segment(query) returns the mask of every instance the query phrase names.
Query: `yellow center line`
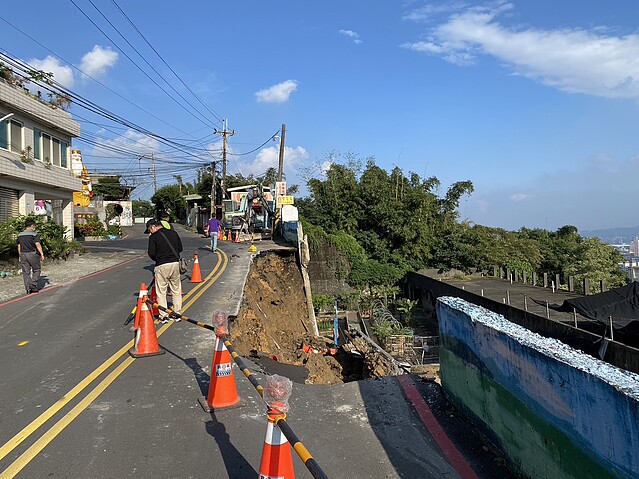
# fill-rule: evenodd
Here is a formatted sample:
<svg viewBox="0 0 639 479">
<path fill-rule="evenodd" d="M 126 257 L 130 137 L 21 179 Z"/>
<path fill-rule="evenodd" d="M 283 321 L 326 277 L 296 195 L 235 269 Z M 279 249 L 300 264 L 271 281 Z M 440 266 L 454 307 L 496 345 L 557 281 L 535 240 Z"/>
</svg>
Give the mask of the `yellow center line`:
<svg viewBox="0 0 639 479">
<path fill-rule="evenodd" d="M 60 432 L 74 419 L 133 362 L 133 358 L 128 358 L 104 379 L 79 403 L 24 453 L 7 469 L 0 474 L 0 479 L 12 478 Z M 2 459 L 32 434 L 63 407 L 67 404 L 107 369 L 112 365 L 134 345 L 132 339 L 50 407 L 0 448 L 0 460 Z M 200 283 L 185 295 L 185 299 L 195 296 L 185 304 L 182 311 L 185 311 L 214 284 L 224 272 L 228 263 L 228 256 L 223 251 L 218 250 L 222 257 L 222 262 L 218 261 L 212 272 Z M 174 322 L 170 322 L 162 326 L 157 333 L 159 338 Z"/>
</svg>

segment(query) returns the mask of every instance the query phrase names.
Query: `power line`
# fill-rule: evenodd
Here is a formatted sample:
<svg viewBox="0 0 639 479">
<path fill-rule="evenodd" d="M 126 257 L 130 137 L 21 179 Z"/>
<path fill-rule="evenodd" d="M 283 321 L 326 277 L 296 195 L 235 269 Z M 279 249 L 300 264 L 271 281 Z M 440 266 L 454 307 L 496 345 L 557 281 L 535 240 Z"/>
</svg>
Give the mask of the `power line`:
<svg viewBox="0 0 639 479">
<path fill-rule="evenodd" d="M 115 46 L 133 65 L 170 98 L 179 106 L 192 116 L 199 121 L 203 120 L 197 117 L 194 113 L 177 100 L 135 62 L 114 40 L 98 25 L 89 16 L 74 0 L 69 0 L 85 17 L 92 24 Z M 103 17 L 102 12 L 89 0 L 90 2 Z M 204 118 L 205 125 L 207 122 L 206 118 Z"/>
<path fill-rule="evenodd" d="M 189 87 L 182 79 L 164 59 L 160 54 L 147 39 L 117 3 L 115 0 L 110 0 L 144 40 L 147 44 L 156 54 L 160 59 L 187 89 L 217 120 L 221 123 L 224 121 L 202 101 Z"/>
<path fill-rule="evenodd" d="M 183 131 L 179 128 L 169 123 L 128 99 L 93 77 L 69 62 L 65 59 L 19 28 L 1 16 L 0 19 L 20 33 L 25 36 L 70 67 L 84 75 L 118 97 L 130 104 L 136 108 L 172 128 L 188 135 L 188 133 Z"/>
</svg>

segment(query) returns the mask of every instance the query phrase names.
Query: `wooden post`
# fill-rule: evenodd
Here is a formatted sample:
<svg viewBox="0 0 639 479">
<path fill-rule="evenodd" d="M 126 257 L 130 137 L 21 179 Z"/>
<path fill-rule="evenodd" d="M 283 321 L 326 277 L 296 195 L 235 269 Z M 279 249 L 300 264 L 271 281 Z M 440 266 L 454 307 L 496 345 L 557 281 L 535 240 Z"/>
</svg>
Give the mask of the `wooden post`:
<svg viewBox="0 0 639 479">
<path fill-rule="evenodd" d="M 543 274 L 543 287 L 546 288 L 548 287 L 548 274 L 549 273 L 545 272 Z"/>
<path fill-rule="evenodd" d="M 583 282 L 584 295 L 589 295 L 590 293 L 589 279 L 584 277 Z"/>
<path fill-rule="evenodd" d="M 568 279 L 568 288 L 569 292 L 574 292 L 574 278 L 573 276 L 569 276 Z"/>
</svg>

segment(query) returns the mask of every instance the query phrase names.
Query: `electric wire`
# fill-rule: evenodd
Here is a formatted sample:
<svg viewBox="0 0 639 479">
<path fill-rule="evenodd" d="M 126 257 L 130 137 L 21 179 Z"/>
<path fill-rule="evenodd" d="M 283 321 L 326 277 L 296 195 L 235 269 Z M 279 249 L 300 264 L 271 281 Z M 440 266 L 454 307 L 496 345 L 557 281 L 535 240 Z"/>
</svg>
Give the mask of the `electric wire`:
<svg viewBox="0 0 639 479">
<path fill-rule="evenodd" d="M 95 78 L 85 72 L 68 61 L 22 30 L 4 18 L 0 16 L 0 19 L 20 33 L 57 58 L 72 68 L 101 86 L 118 97 L 136 108 L 175 130 L 188 135 L 188 133 L 169 123 L 128 99 L 115 91 Z"/>
<path fill-rule="evenodd" d="M 160 54 L 153 46 L 130 18 L 126 14 L 118 4 L 115 0 L 110 0 L 113 4 L 121 13 L 138 33 L 152 50 L 155 52 L 158 57 L 176 77 L 184 86 L 204 107 L 210 113 L 221 123 L 224 121 L 202 101 L 189 87 L 182 79 L 164 59 Z"/>
<path fill-rule="evenodd" d="M 80 12 L 83 16 L 101 32 L 123 55 L 145 76 L 163 92 L 190 115 L 194 117 L 197 121 L 202 121 L 202 119 L 197 117 L 194 113 L 177 100 L 163 87 L 150 75 L 133 60 L 118 44 L 73 0 L 69 0 Z M 204 123 L 206 124 L 208 120 L 204 119 Z"/>
</svg>

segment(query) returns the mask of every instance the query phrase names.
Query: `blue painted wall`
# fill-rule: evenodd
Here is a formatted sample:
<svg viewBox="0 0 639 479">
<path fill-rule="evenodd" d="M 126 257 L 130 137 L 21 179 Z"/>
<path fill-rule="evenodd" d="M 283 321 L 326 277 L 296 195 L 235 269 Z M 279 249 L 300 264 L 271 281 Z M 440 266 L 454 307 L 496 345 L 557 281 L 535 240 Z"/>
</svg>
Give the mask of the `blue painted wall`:
<svg viewBox="0 0 639 479">
<path fill-rule="evenodd" d="M 564 478 L 594 479 L 607 478 L 639 478 L 639 375 L 622 370 L 577 351 L 555 339 L 545 338 L 508 321 L 502 316 L 457 298 L 443 297 L 437 301 L 437 314 L 440 331 L 440 361 L 442 384 L 448 395 L 508 458 L 515 468 L 528 477 L 537 479 Z"/>
</svg>

